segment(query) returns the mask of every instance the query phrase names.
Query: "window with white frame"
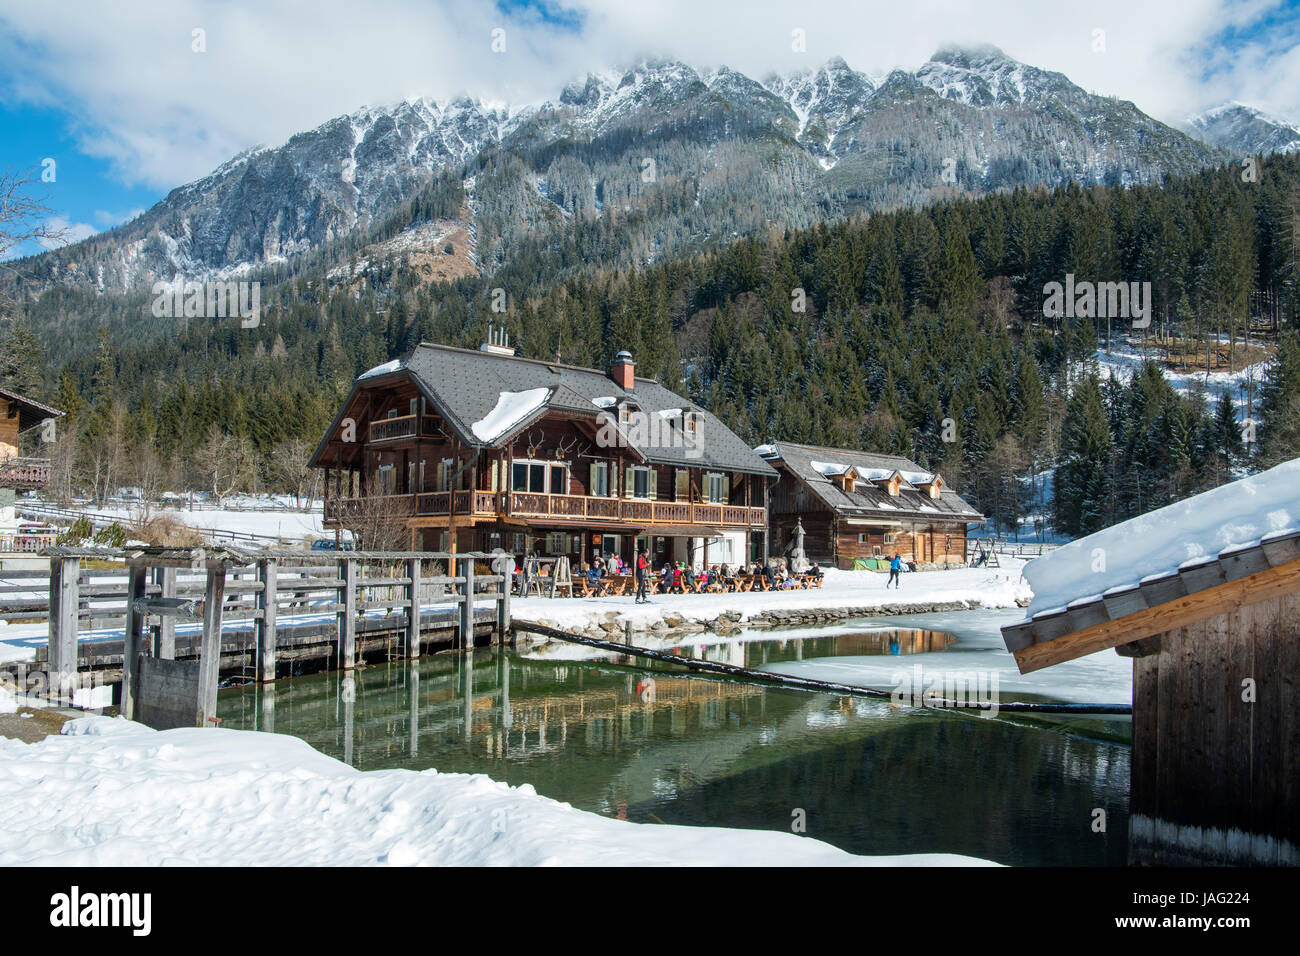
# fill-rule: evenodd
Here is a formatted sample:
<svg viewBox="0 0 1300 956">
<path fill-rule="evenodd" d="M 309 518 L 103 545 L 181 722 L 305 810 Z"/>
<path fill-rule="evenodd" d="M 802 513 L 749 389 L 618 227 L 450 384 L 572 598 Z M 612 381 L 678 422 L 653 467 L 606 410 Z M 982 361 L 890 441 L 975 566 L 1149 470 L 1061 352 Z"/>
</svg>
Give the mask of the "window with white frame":
<svg viewBox="0 0 1300 956">
<path fill-rule="evenodd" d="M 516 492 L 553 493 L 565 493 L 567 489 L 567 466 L 532 460 L 515 460 L 512 464 L 511 490 Z"/>
</svg>

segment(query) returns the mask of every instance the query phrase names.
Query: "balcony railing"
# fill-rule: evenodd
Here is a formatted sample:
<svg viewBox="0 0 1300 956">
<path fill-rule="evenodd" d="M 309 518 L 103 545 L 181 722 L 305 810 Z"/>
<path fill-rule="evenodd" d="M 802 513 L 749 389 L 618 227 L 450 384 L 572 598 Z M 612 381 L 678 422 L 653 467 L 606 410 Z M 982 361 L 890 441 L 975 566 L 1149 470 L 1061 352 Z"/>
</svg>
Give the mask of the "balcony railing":
<svg viewBox="0 0 1300 956">
<path fill-rule="evenodd" d="M 419 428 L 420 437 L 437 437 L 442 435 L 436 416 L 405 415 L 391 418 L 379 419 L 371 423 L 369 427 L 370 439 L 371 443 L 398 439 L 415 437 Z"/>
<path fill-rule="evenodd" d="M 8 535 L 0 534 L 0 552 L 36 554 L 44 548 L 53 547 L 57 541 L 57 535 L 47 534 L 24 534 Z"/>
<path fill-rule="evenodd" d="M 45 459 L 18 457 L 0 458 L 0 488 L 21 489 L 36 489 L 48 486 L 50 475 L 50 459 Z"/>
<path fill-rule="evenodd" d="M 514 516 L 624 521 L 653 525 L 681 525 L 763 527 L 766 520 L 764 508 L 747 506 L 547 494 L 527 492 L 494 492 L 458 490 L 382 497 L 374 499 L 354 498 L 326 500 L 325 519 L 374 513 L 375 501 L 392 502 L 383 506 L 387 512 L 415 516 L 475 515 L 488 516 L 509 514 Z M 399 498 L 406 504 L 397 505 Z"/>
</svg>

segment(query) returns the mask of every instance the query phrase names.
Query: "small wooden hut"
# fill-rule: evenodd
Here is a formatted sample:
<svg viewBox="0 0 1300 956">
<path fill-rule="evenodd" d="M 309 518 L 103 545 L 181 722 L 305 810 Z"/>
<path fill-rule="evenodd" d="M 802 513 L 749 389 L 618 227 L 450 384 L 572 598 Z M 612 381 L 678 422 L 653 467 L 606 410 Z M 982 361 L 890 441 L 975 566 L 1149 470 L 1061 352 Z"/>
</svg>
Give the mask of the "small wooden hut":
<svg viewBox="0 0 1300 956">
<path fill-rule="evenodd" d="M 1110 648 L 1133 660 L 1133 717 L 1128 862 L 1137 865 L 1298 865 L 1300 858 L 1300 527 L 1300 466 L 1297 460 L 1074 542 L 1025 568 L 1036 596 L 1028 620 L 1002 628 L 1022 674 Z"/>
</svg>

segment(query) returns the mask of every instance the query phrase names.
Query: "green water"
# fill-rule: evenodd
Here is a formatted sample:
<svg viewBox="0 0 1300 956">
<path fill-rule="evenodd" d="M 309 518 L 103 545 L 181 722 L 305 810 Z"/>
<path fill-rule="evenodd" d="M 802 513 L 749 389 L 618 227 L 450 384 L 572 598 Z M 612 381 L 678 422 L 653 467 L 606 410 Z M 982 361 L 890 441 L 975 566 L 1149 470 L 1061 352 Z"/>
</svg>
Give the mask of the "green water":
<svg viewBox="0 0 1300 956">
<path fill-rule="evenodd" d="M 481 773 L 596 812 L 642 822 L 789 830 L 797 816 L 806 821 L 806 833 L 857 854 L 952 852 L 1018 865 L 1124 865 L 1130 749 L 1122 743 L 1095 738 L 1085 722 L 1051 727 L 923 709 L 893 709 L 887 702 L 689 677 L 670 665 L 651 668 L 623 659 L 572 661 L 480 648 L 470 656 L 454 653 L 366 667 L 347 677 L 333 672 L 221 692 L 219 710 L 225 726 L 292 734 L 360 769 L 403 768 Z M 750 666 L 823 657 L 937 651 L 954 644 L 948 633 L 901 629 L 788 637 L 776 631 L 757 640 L 727 641 L 681 649 L 681 653 Z M 1106 833 L 1092 832 L 1095 808 L 1107 811 Z"/>
</svg>

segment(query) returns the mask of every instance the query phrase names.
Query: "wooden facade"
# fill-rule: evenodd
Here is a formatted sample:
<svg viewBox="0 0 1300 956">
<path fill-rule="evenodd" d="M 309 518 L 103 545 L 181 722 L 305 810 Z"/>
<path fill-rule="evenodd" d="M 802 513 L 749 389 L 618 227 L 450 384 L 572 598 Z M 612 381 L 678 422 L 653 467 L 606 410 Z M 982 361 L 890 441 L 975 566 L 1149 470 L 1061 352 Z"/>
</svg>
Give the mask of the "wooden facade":
<svg viewBox="0 0 1300 956">
<path fill-rule="evenodd" d="M 551 409 L 492 448 L 469 441 L 444 417 L 414 375 L 393 374 L 362 381 L 314 459 L 326 476 L 325 525 L 364 535 L 380 510 L 409 530 L 407 546 L 415 550 L 490 551 L 500 548 L 515 554 L 564 555 L 582 564 L 613 553 L 630 562 L 638 545 L 647 546 L 656 562 L 696 559 L 697 563 L 738 562 L 761 556 L 766 527 L 764 491 L 770 477 L 753 472 L 766 467 L 755 457 L 753 471 L 653 461 L 634 447 L 603 447 L 595 407 L 586 413 L 569 409 Z"/>
<path fill-rule="evenodd" d="M 768 506 L 772 553 L 783 554 L 793 548 L 796 525 L 801 525 L 805 534 L 804 549 L 808 558 L 822 564 L 850 570 L 858 560 L 891 557 L 896 554 L 919 565 L 955 566 L 966 563 L 968 524 L 983 518 L 976 513 L 937 512 L 931 504 L 944 494 L 954 497 L 938 481 L 933 498 L 928 485 L 923 491 L 893 475 L 873 481 L 848 473 L 830 478 L 801 467 L 808 455 L 789 454 L 791 449 L 803 447 L 783 443 L 770 447 L 787 450 L 785 455 L 768 457 L 781 475 L 770 491 Z M 874 513 L 850 496 L 866 483 L 888 508 L 877 506 Z M 830 458 L 832 453 L 845 456 L 869 454 L 823 448 L 809 452 Z M 838 494 L 845 502 L 842 507 L 827 500 L 829 492 Z M 904 466 L 917 471 L 917 466 L 903 459 L 895 459 Z M 932 514 L 915 510 L 922 505 L 931 507 Z"/>
</svg>

